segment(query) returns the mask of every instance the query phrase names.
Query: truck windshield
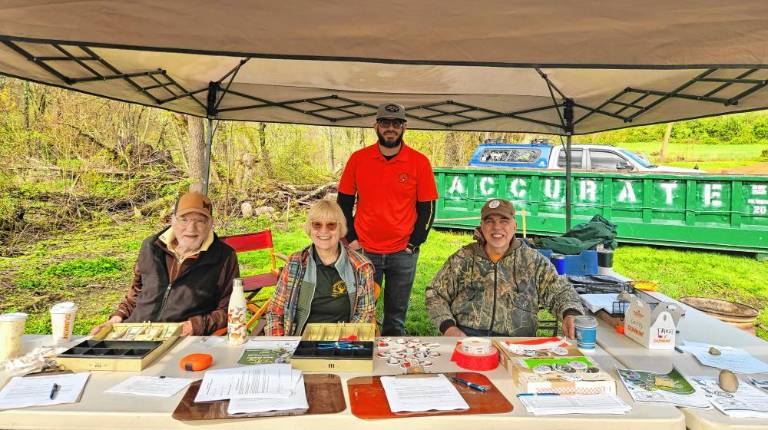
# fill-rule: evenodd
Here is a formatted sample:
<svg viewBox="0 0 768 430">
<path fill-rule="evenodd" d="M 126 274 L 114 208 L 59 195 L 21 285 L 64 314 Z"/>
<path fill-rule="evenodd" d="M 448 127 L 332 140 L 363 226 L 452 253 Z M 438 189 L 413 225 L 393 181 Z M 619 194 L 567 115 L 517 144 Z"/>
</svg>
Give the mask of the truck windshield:
<svg viewBox="0 0 768 430">
<path fill-rule="evenodd" d="M 632 158 L 632 159 L 645 168 L 657 167 L 649 161 L 643 156 L 627 150 L 621 148 L 620 152 L 628 157 Z"/>
</svg>

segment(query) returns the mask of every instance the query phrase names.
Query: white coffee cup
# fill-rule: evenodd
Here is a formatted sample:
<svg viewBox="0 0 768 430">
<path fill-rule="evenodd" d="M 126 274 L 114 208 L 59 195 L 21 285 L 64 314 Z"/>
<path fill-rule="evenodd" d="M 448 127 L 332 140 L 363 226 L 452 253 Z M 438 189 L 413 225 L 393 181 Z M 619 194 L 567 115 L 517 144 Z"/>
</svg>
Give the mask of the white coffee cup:
<svg viewBox="0 0 768 430">
<path fill-rule="evenodd" d="M 55 344 L 71 341 L 72 337 L 72 333 L 76 314 L 78 307 L 72 302 L 63 302 L 53 305 L 50 310 L 52 327 L 53 340 Z"/>
<path fill-rule="evenodd" d="M 0 315 L 0 361 L 17 357 L 20 353 L 25 324 L 27 319 L 27 314 L 23 313 L 6 313 Z"/>
</svg>

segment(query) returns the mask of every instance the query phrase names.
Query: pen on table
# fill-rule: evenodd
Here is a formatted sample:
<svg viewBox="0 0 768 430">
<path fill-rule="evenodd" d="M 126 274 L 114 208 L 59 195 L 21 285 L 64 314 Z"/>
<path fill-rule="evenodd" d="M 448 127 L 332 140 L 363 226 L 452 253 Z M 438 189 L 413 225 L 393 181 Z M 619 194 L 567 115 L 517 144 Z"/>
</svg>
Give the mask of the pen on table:
<svg viewBox="0 0 768 430">
<path fill-rule="evenodd" d="M 561 394 L 557 393 L 548 392 L 542 393 L 537 393 L 535 392 L 531 393 L 528 392 L 524 393 L 519 393 L 515 396 L 520 397 L 525 397 L 546 396 L 558 396 Z"/>
<path fill-rule="evenodd" d="M 52 387 L 50 392 L 49 399 L 51 400 L 55 399 L 55 398 L 61 387 L 59 384 L 55 383 L 54 383 Z"/>
<path fill-rule="evenodd" d="M 488 388 L 485 386 L 473 383 L 457 377 L 453 377 L 452 379 L 453 381 L 466 386 L 472 389 L 477 391 L 484 392 L 488 391 Z"/>
<path fill-rule="evenodd" d="M 684 351 L 680 348 L 677 346 L 676 347 L 675 345 L 674 350 L 680 353 L 684 353 Z"/>
</svg>

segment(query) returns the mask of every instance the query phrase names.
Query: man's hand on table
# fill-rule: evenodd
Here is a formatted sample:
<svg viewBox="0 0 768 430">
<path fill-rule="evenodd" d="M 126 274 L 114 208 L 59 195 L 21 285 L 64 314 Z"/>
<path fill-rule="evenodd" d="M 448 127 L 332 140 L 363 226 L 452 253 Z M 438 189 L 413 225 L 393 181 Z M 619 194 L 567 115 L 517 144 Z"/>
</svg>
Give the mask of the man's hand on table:
<svg viewBox="0 0 768 430">
<path fill-rule="evenodd" d="M 188 321 L 184 321 L 181 325 L 182 330 L 180 335 L 183 336 L 191 336 L 193 333 L 192 325 L 190 321 L 186 320 Z"/>
<path fill-rule="evenodd" d="M 567 315 L 563 317 L 562 326 L 563 332 L 567 338 L 571 339 L 575 339 L 575 321 L 576 315 Z"/>
<path fill-rule="evenodd" d="M 106 326 L 113 323 L 119 323 L 123 321 L 123 318 L 119 316 L 112 316 L 105 322 L 96 326 L 90 331 L 90 335 L 92 336 L 96 334 Z"/>
<path fill-rule="evenodd" d="M 462 330 L 455 326 L 453 326 L 446 329 L 446 330 L 443 334 L 443 336 L 454 337 L 466 337 L 466 335 Z"/>
</svg>

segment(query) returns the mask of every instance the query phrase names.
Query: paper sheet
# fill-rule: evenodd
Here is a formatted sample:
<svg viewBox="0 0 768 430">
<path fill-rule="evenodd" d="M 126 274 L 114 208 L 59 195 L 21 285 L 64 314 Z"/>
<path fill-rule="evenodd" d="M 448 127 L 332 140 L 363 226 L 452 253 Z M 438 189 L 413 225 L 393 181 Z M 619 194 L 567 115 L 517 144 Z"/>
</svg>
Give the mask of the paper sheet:
<svg viewBox="0 0 768 430">
<path fill-rule="evenodd" d="M 568 395 L 564 396 L 554 395 L 537 395 L 518 397 L 521 402 L 526 407 L 527 411 L 536 415 L 586 414 L 624 414 L 630 411 L 631 407 L 625 403 L 619 398 L 612 394 L 599 394 L 597 395 Z"/>
<path fill-rule="evenodd" d="M 17 377 L 12 378 L 0 392 L 0 410 L 20 408 L 35 406 L 43 406 L 77 402 L 91 373 L 73 373 L 71 374 L 60 374 L 47 376 Z M 54 383 L 60 386 L 53 399 L 50 398 Z"/>
<path fill-rule="evenodd" d="M 195 380 L 196 379 L 178 378 L 171 378 L 155 376 L 133 376 L 123 381 L 117 385 L 105 391 L 106 393 L 115 394 L 124 394 L 163 397 L 171 397 Z"/>
<path fill-rule="evenodd" d="M 729 370 L 735 373 L 744 373 L 748 374 L 757 373 L 764 373 L 768 372 L 768 364 L 756 358 L 742 349 L 705 343 L 693 342 L 687 341 L 680 348 L 693 354 L 702 365 Z M 713 346 L 721 351 L 721 355 L 714 355 L 709 353 L 709 349 Z"/>
<path fill-rule="evenodd" d="M 704 392 L 711 403 L 719 410 L 730 417 L 737 418 L 768 418 L 768 394 L 740 379 L 738 390 L 734 393 L 728 393 L 722 390 L 719 386 L 717 377 L 692 377 L 690 380 L 694 387 Z"/>
<path fill-rule="evenodd" d="M 301 376 L 301 371 L 293 369 L 289 364 L 266 364 L 216 370 L 210 370 L 206 372 L 194 402 L 201 402 L 241 398 L 279 398 L 286 399 L 292 395 Z"/>
<path fill-rule="evenodd" d="M 436 376 L 422 377 L 404 377 L 382 376 L 381 380 L 390 408 L 392 412 L 443 410 L 456 410 L 469 409 L 469 406 L 453 384 L 442 373 Z"/>
<path fill-rule="evenodd" d="M 301 409 L 305 410 L 309 408 L 305 389 L 303 376 L 301 376 L 296 388 L 291 396 L 286 399 L 232 399 L 229 403 L 227 412 L 231 415 L 243 413 L 252 413 Z"/>
</svg>

